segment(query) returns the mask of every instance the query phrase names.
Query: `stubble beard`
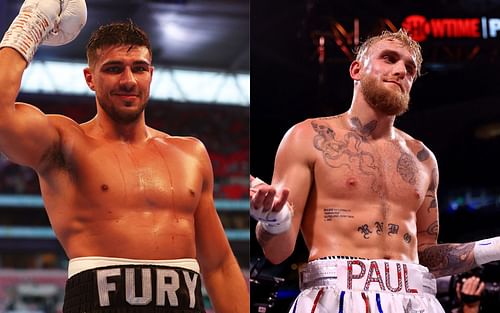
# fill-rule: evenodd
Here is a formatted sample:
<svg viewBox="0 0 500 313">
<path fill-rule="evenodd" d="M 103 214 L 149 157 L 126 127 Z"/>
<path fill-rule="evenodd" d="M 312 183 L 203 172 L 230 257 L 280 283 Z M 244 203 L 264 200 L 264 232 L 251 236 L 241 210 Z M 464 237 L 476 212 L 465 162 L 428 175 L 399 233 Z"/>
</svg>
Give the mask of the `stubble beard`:
<svg viewBox="0 0 500 313">
<path fill-rule="evenodd" d="M 404 93 L 401 91 L 394 91 L 384 87 L 376 78 L 368 75 L 365 75 L 360 81 L 361 91 L 368 104 L 377 110 L 388 115 L 393 115 L 400 116 L 408 110 L 410 97 L 408 93 Z"/>
<path fill-rule="evenodd" d="M 141 104 L 137 110 L 129 111 L 122 111 L 118 110 L 116 105 L 109 104 L 105 101 L 99 101 L 101 107 L 108 116 L 115 122 L 122 125 L 127 125 L 137 121 L 141 115 L 144 111 L 146 106 L 146 102 Z"/>
</svg>

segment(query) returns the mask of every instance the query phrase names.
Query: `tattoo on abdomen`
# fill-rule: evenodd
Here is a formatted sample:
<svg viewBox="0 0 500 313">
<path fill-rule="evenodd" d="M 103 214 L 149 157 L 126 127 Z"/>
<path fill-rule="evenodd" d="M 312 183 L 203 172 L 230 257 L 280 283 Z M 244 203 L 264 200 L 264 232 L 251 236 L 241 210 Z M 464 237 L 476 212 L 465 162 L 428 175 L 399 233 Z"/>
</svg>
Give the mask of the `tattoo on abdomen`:
<svg viewBox="0 0 500 313">
<path fill-rule="evenodd" d="M 388 234 L 389 236 L 395 234 L 397 234 L 399 230 L 399 225 L 391 223 L 389 223 L 388 226 Z"/>
<path fill-rule="evenodd" d="M 372 232 L 373 231 L 370 231 L 368 224 L 365 224 L 359 227 L 358 226 L 358 231 L 362 233 L 364 239 L 369 239 L 369 237 Z"/>
<path fill-rule="evenodd" d="M 351 209 L 333 208 L 325 208 L 324 211 L 324 221 L 327 222 L 331 221 L 336 218 L 347 218 L 351 219 L 355 217 L 351 214 Z"/>
<path fill-rule="evenodd" d="M 403 237 L 403 238 L 406 243 L 410 243 L 412 238 L 411 239 L 411 235 L 409 233 L 405 233 Z"/>
<path fill-rule="evenodd" d="M 362 234 L 364 239 L 368 239 L 370 238 L 370 234 L 374 233 L 373 232 L 368 224 L 365 224 L 358 227 L 356 230 Z M 397 235 L 399 232 L 400 227 L 398 224 L 390 223 L 388 224 L 387 225 L 387 235 L 390 236 Z M 378 221 L 377 221 L 373 224 L 375 229 L 375 233 L 380 236 L 384 234 L 385 229 L 384 228 L 384 222 Z M 403 236 L 403 240 L 407 243 L 410 243 L 412 239 L 410 234 L 406 232 Z"/>
</svg>

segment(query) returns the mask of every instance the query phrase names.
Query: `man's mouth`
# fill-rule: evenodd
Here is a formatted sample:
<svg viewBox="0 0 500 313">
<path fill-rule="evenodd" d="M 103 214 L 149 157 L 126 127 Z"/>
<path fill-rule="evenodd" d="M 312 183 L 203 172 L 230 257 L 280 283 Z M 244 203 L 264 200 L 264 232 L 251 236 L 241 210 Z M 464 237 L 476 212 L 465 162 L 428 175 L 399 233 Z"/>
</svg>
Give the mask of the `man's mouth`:
<svg viewBox="0 0 500 313">
<path fill-rule="evenodd" d="M 403 93 L 404 91 L 404 90 L 402 86 L 399 82 L 393 81 L 386 81 L 386 82 L 394 84 L 398 86 Z"/>
</svg>

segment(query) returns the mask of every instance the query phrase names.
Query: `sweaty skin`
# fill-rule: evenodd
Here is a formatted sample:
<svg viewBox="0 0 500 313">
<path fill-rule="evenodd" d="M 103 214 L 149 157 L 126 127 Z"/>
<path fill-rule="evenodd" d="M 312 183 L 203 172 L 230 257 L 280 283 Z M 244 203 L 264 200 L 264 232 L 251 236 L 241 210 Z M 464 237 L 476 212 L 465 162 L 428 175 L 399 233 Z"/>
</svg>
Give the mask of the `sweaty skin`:
<svg viewBox="0 0 500 313">
<path fill-rule="evenodd" d="M 15 103 L 26 61 L 14 50 L 6 48 L 0 50 L 0 84 L 4 87 L 0 97 L 0 149 L 11 161 L 35 169 L 39 177 L 42 195 L 51 224 L 68 257 L 98 256 L 161 260 L 184 258 L 197 258 L 205 285 L 217 312 L 247 312 L 249 304 L 248 291 L 239 267 L 233 255 L 214 206 L 213 195 L 213 174 L 210 160 L 203 144 L 195 138 L 170 136 L 145 125 L 144 108 L 148 100 L 153 70 L 150 53 L 145 46 L 107 46 L 98 50 L 97 60 L 83 71 L 90 89 L 96 92 L 97 115 L 83 125 L 61 115 L 46 115 L 29 104 Z M 220 289 L 223 284 L 227 289 Z"/>
<path fill-rule="evenodd" d="M 283 203 L 286 196 L 294 214 L 290 230 L 277 235 L 268 234 L 258 223 L 256 234 L 266 256 L 272 263 L 280 263 L 293 253 L 298 232 L 302 231 L 309 253 L 309 261 L 326 256 L 350 256 L 371 259 L 389 259 L 421 264 L 428 267 L 433 274 L 440 276 L 465 271 L 475 266 L 473 251 L 474 243 L 458 244 L 437 244 L 439 226 L 437 198 L 439 175 L 437 163 L 433 154 L 423 143 L 394 127 L 395 117 L 408 109 L 409 93 L 417 74 L 415 55 L 397 40 L 382 39 L 371 46 L 360 59 L 353 61 L 350 68 L 350 75 L 354 82 L 353 99 L 349 111 L 337 116 L 309 119 L 295 125 L 285 135 L 278 149 L 271 186 L 262 185 L 251 191 L 251 206 L 256 209 L 280 211 L 276 203 Z"/>
</svg>

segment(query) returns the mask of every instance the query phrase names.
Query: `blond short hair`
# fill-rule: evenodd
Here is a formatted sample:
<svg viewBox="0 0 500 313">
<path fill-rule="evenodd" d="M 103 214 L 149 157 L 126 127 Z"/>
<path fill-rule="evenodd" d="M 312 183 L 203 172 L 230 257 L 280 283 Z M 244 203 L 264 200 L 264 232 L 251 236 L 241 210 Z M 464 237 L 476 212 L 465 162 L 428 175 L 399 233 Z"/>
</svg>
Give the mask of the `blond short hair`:
<svg viewBox="0 0 500 313">
<path fill-rule="evenodd" d="M 359 46 L 354 51 L 356 55 L 356 60 L 360 60 L 374 44 L 380 41 L 388 39 L 389 40 L 394 40 L 398 41 L 406 48 L 415 56 L 416 64 L 416 77 L 419 77 L 421 74 L 421 65 L 423 61 L 422 50 L 420 44 L 409 36 L 405 29 L 400 29 L 396 32 L 392 32 L 385 30 L 379 35 L 377 36 L 370 37 Z"/>
</svg>

